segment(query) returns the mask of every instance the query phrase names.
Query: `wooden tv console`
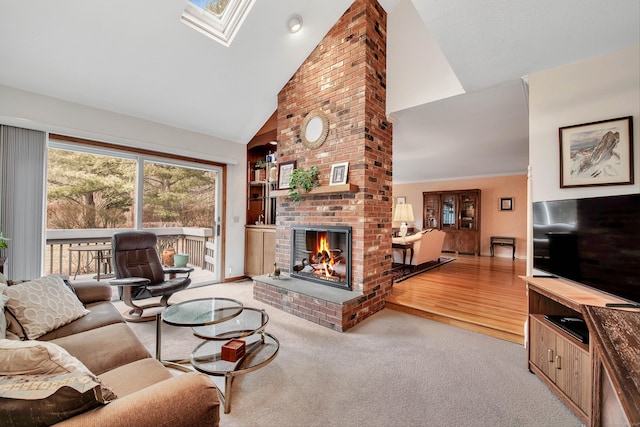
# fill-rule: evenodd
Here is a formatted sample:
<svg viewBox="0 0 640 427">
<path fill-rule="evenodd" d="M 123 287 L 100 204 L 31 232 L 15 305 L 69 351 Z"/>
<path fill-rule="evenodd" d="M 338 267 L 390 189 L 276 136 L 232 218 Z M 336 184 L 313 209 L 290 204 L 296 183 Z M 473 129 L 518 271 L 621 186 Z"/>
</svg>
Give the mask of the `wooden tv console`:
<svg viewBox="0 0 640 427">
<path fill-rule="evenodd" d="M 637 375 L 640 370 L 640 358 L 635 350 L 626 351 L 638 347 L 637 329 L 640 324 L 640 309 L 614 309 L 600 308 L 609 303 L 623 303 L 627 301 L 591 288 L 560 279 L 527 276 L 521 278 L 527 282 L 528 302 L 527 341 L 528 357 L 528 368 L 534 373 L 588 426 L 607 426 L 613 420 L 620 425 L 640 425 L 640 380 Z M 544 314 L 585 318 L 589 332 L 589 343 L 583 343 L 546 319 Z M 615 347 L 606 342 L 606 329 L 617 331 Z"/>
</svg>

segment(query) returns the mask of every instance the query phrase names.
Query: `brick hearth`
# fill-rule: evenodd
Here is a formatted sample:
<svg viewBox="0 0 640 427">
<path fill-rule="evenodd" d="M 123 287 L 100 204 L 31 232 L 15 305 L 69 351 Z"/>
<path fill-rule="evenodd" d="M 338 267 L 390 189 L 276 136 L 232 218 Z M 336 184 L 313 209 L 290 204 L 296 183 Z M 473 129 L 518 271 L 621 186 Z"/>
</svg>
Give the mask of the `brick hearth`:
<svg viewBox="0 0 640 427">
<path fill-rule="evenodd" d="M 318 225 L 343 225 L 352 227 L 352 291 L 349 296 L 340 293 L 345 291 L 310 282 L 291 289 L 284 285 L 285 280 L 273 281 L 263 277 L 254 279 L 254 298 L 339 331 L 345 331 L 383 308 L 391 288 L 392 178 L 392 127 L 386 120 L 386 13 L 376 0 L 355 0 L 278 95 L 278 162 L 296 161 L 296 166 L 307 169 L 313 165 L 319 167 L 320 186 L 328 186 L 332 163 L 349 162 L 348 182 L 357 186 L 357 192 L 350 192 L 309 195 L 297 204 L 285 196 L 277 198 L 276 235 L 276 262 L 286 277 L 290 264 L 290 229 L 293 224 Z M 318 109 L 324 112 L 329 122 L 329 133 L 326 141 L 319 148 L 307 149 L 300 141 L 301 126 L 307 114 Z M 330 292 L 331 297 L 319 297 L 318 292 Z M 308 290 L 309 286 L 319 288 L 317 292 Z"/>
<path fill-rule="evenodd" d="M 266 276 L 261 276 L 254 279 L 253 293 L 255 299 L 269 304 L 281 310 L 338 331 L 343 331 L 342 326 L 344 313 L 352 312 L 364 302 L 362 292 L 349 291 L 316 284 L 312 282 L 286 276 L 276 279 Z"/>
</svg>

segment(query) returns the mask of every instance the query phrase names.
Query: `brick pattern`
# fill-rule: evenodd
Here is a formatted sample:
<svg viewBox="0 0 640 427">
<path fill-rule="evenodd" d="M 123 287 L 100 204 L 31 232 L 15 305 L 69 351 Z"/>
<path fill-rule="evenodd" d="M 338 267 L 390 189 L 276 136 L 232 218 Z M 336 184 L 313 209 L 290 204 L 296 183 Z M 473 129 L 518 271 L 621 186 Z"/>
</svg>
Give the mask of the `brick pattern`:
<svg viewBox="0 0 640 427">
<path fill-rule="evenodd" d="M 255 299 L 271 305 L 281 310 L 329 328 L 342 331 L 342 305 L 309 296 L 258 281 L 254 281 L 254 286 L 253 291 Z"/>
<path fill-rule="evenodd" d="M 392 180 L 392 127 L 386 120 L 386 13 L 376 0 L 355 0 L 278 95 L 278 157 L 280 162 L 296 160 L 296 167 L 308 168 L 315 164 L 320 170 L 320 185 L 328 185 L 332 164 L 349 161 L 348 182 L 359 185 L 359 192 L 309 196 L 297 204 L 285 197 L 278 198 L 276 225 L 276 261 L 282 271 L 289 272 L 290 243 L 290 228 L 292 224 L 347 225 L 352 227 L 352 286 L 354 291 L 361 291 L 364 295 L 356 302 L 333 308 L 337 314 L 328 314 L 320 301 L 308 302 L 303 296 L 279 293 L 279 300 L 272 289 L 258 297 L 289 312 L 339 330 L 346 330 L 383 308 L 391 286 Z M 323 111 L 329 119 L 329 132 L 326 141 L 318 148 L 309 150 L 300 141 L 301 126 L 307 114 L 316 109 Z"/>
<path fill-rule="evenodd" d="M 366 304 L 366 296 L 357 297 L 351 301 L 341 304 L 306 295 L 256 280 L 253 281 L 253 295 L 256 300 L 264 302 L 281 310 L 334 330 L 341 332 L 345 331 L 361 321 L 358 317 L 359 308 Z M 366 307 L 367 312 L 376 313 Z"/>
</svg>

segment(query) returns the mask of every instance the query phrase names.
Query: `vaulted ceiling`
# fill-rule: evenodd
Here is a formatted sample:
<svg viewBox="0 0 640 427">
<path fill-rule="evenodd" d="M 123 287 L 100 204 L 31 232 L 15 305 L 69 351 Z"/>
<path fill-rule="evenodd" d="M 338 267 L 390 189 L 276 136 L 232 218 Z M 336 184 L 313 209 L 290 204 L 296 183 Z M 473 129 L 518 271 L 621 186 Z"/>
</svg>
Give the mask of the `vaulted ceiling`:
<svg viewBox="0 0 640 427">
<path fill-rule="evenodd" d="M 308 1 L 290 0 L 256 1 L 230 47 L 225 47 L 179 22 L 186 0 L 143 2 L 116 0 L 101 2 L 78 0 L 21 2 L 0 0 L 0 84 L 246 144 L 277 108 L 277 94 L 348 6 L 352 0 Z M 536 1 L 518 0 L 379 0 L 388 13 L 388 112 L 394 121 L 394 182 L 414 182 L 470 176 L 524 173 L 528 162 L 527 89 L 521 78 L 530 73 L 640 44 L 640 3 L 636 0 L 540 0 Z M 305 27 L 294 35 L 287 30 L 286 22 L 293 13 L 302 16 Z M 449 158 L 456 158 L 456 167 L 452 169 Z"/>
</svg>

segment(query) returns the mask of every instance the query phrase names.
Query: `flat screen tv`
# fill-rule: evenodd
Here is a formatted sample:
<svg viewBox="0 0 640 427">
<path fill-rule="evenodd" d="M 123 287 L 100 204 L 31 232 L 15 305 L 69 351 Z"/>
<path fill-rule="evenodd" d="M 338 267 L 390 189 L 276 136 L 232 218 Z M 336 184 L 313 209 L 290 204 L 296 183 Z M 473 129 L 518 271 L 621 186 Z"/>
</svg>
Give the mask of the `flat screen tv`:
<svg viewBox="0 0 640 427">
<path fill-rule="evenodd" d="M 623 298 L 635 303 L 640 303 L 640 194 L 537 202 L 533 202 L 533 267 L 545 273 L 567 279 Z"/>
</svg>

